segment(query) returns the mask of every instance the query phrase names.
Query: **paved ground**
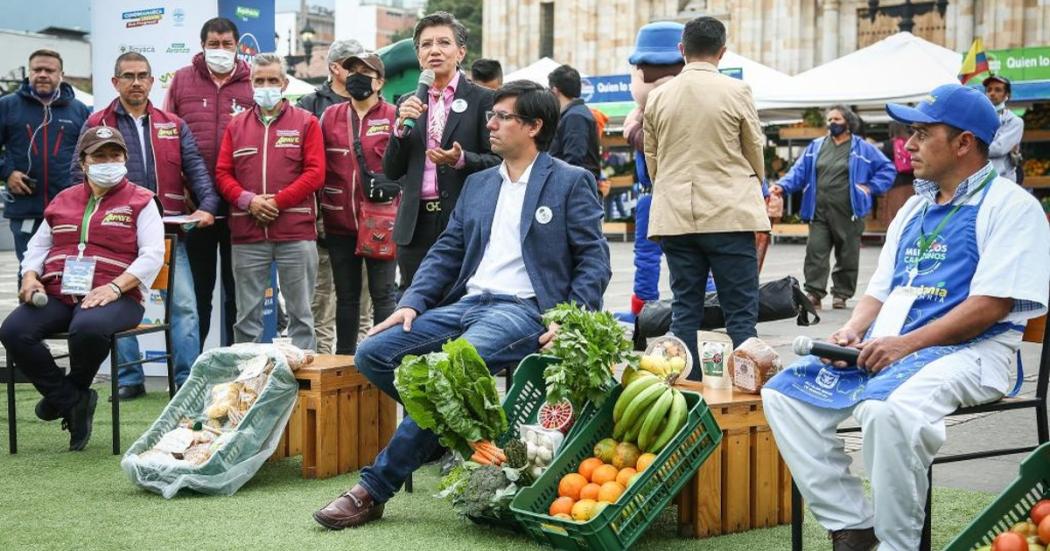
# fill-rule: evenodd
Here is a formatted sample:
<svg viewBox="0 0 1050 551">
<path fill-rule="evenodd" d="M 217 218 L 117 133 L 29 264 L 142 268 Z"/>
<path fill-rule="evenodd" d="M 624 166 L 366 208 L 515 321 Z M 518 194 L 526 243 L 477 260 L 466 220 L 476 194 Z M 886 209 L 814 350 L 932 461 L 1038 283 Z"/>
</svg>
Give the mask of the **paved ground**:
<svg viewBox="0 0 1050 551">
<path fill-rule="evenodd" d="M 963 419 L 949 419 L 948 440 L 942 452 L 976 451 L 992 445 L 1018 446 L 1036 443 L 1034 416 L 1028 412 L 1010 412 L 984 415 Z M 1004 458 L 983 460 L 939 466 L 934 470 L 935 486 L 957 487 L 998 493 L 1014 479 L 1021 456 L 1009 456 Z M 820 325 L 798 328 L 792 320 L 759 324 L 759 336 L 779 351 L 787 364 L 794 359 L 790 344 L 797 335 L 825 337 L 841 325 L 848 317 L 848 311 L 824 310 Z M 605 296 L 605 308 L 614 311 L 628 309 L 632 286 L 633 268 L 632 244 L 628 243 L 611 243 L 614 276 Z M 801 278 L 804 245 L 779 243 L 771 246 L 761 279 L 767 281 L 790 275 Z M 16 262 L 13 252 L 2 252 L 0 256 L 0 315 L 5 316 L 16 305 L 15 284 Z M 1021 394 L 1034 394 L 1034 381 L 1039 349 L 1032 345 L 1025 345 L 1022 352 L 1029 374 Z M 878 246 L 866 246 L 862 249 L 859 288 L 864 289 L 877 259 Z M 859 450 L 860 436 L 847 439 L 847 449 L 853 451 L 857 468 L 862 468 Z M 666 265 L 661 274 L 661 293 L 670 297 Z M 150 387 L 163 388 L 163 381 L 151 381 Z"/>
</svg>

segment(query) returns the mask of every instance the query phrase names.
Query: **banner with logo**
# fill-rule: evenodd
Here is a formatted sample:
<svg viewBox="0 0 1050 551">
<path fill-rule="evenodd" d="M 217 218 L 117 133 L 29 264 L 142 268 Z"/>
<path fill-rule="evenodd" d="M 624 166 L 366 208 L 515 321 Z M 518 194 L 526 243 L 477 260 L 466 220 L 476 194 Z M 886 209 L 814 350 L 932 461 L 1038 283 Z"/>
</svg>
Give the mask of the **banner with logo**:
<svg viewBox="0 0 1050 551">
<path fill-rule="evenodd" d="M 229 19 L 236 24 L 241 36 L 239 46 L 239 57 L 249 62 L 258 53 L 274 52 L 276 48 L 275 39 L 275 7 L 274 0 L 218 0 L 218 15 Z"/>
<path fill-rule="evenodd" d="M 112 82 L 116 57 L 128 51 L 139 52 L 149 59 L 155 80 L 150 96 L 154 104 L 161 105 L 174 72 L 189 63 L 193 55 L 200 50 L 199 32 L 203 23 L 218 14 L 215 1 L 189 0 L 92 0 L 91 9 L 92 61 L 92 80 L 95 109 L 102 109 L 117 97 Z"/>
</svg>

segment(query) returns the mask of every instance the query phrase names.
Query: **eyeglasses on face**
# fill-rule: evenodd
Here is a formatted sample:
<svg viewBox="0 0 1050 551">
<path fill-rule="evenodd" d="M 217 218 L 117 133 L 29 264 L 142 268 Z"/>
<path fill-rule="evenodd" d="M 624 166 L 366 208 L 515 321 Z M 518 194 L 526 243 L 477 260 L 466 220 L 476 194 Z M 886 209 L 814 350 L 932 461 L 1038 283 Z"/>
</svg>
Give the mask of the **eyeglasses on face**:
<svg viewBox="0 0 1050 551">
<path fill-rule="evenodd" d="M 149 81 L 152 77 L 151 73 L 147 72 L 141 73 L 124 73 L 120 74 L 117 78 L 122 81 L 126 83 L 133 83 L 136 81 L 141 81 L 145 82 Z"/>
<path fill-rule="evenodd" d="M 527 122 L 532 120 L 513 113 L 497 111 L 485 111 L 485 118 L 486 122 L 490 122 L 495 116 L 501 123 L 510 121 L 516 119 L 522 122 Z"/>
</svg>

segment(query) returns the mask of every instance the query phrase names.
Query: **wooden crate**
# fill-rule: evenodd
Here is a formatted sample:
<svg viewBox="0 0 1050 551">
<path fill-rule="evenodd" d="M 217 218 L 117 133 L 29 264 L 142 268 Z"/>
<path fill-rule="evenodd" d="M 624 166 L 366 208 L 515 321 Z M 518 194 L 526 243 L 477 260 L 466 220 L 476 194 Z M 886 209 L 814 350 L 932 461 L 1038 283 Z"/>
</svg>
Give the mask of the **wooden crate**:
<svg viewBox="0 0 1050 551">
<path fill-rule="evenodd" d="M 307 478 L 326 478 L 361 468 L 371 463 L 393 434 L 397 424 L 397 403 L 381 392 L 353 367 L 353 356 L 319 355 L 312 364 L 297 371 L 295 375 L 300 387 L 296 406 L 273 459 L 277 459 L 302 454 L 302 477 Z"/>
<path fill-rule="evenodd" d="M 704 389 L 701 383 L 683 382 L 680 386 L 702 393 L 723 432 L 723 439 L 719 446 L 677 497 L 679 532 L 683 536 L 701 538 L 790 523 L 791 517 L 791 481 L 790 474 L 778 451 L 764 415 L 760 396 L 733 392 L 729 389 Z"/>
</svg>

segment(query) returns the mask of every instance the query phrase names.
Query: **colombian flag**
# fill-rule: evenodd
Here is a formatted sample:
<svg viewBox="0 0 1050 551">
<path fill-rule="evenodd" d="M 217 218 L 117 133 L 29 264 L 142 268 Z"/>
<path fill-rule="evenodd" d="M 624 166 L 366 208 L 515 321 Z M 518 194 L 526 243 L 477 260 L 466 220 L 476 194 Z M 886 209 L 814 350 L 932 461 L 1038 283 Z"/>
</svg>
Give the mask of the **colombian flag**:
<svg viewBox="0 0 1050 551">
<path fill-rule="evenodd" d="M 982 73 L 989 71 L 989 66 L 982 38 L 976 38 L 972 44 L 963 61 L 958 77 L 962 84 L 966 84 L 969 80 Z"/>
</svg>

